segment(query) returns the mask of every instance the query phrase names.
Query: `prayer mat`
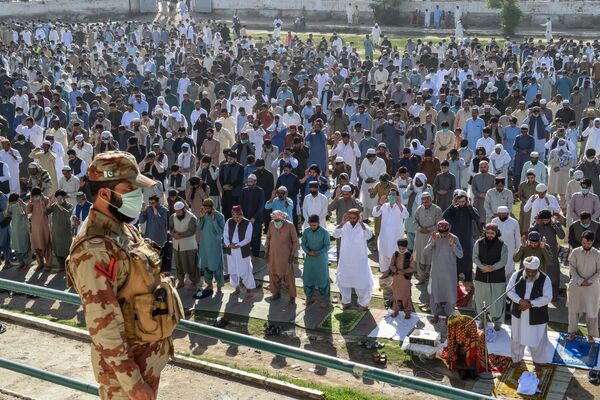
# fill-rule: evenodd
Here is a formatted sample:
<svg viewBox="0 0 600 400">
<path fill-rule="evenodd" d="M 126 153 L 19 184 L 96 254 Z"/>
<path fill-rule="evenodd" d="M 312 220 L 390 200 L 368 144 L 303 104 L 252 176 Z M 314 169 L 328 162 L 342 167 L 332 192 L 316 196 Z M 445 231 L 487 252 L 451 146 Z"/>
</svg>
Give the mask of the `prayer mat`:
<svg viewBox="0 0 600 400">
<path fill-rule="evenodd" d="M 335 333 L 349 333 L 353 331 L 366 314 L 368 311 L 360 311 L 353 309 L 342 310 L 340 307 L 334 307 L 326 317 L 321 321 L 317 327 L 318 329 Z"/>
<path fill-rule="evenodd" d="M 562 333 L 559 338 L 558 342 L 555 347 L 555 351 L 552 363 L 557 364 L 583 368 L 590 368 L 595 367 L 598 361 L 600 341 L 596 339 L 595 343 L 591 344 L 587 341 L 587 337 L 580 336 L 576 336 L 574 340 L 570 342 L 566 341 L 569 335 L 566 333 Z"/>
<path fill-rule="evenodd" d="M 556 369 L 556 365 L 550 365 L 542 367 L 540 371 L 536 372 L 533 362 L 525 361 L 516 364 L 512 363 L 508 366 L 500 378 L 496 380 L 495 386 L 493 392 L 496 397 L 500 397 L 514 399 L 539 400 L 545 400 L 549 392 Z M 532 396 L 522 395 L 517 392 L 519 383 L 519 379 L 524 371 L 535 372 L 539 380 L 538 388 L 538 392 Z"/>
</svg>

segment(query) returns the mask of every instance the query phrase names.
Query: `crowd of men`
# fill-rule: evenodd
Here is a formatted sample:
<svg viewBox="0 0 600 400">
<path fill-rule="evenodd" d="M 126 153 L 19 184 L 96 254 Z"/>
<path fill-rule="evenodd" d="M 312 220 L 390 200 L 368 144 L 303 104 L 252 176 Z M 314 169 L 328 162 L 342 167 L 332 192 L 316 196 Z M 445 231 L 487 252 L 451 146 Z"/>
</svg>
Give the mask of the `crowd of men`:
<svg viewBox="0 0 600 400">
<path fill-rule="evenodd" d="M 157 183 L 124 201 L 118 212 L 135 219 L 143 234 L 164 249 L 164 272 L 173 269 L 180 289 L 187 285 L 199 299 L 221 292 L 226 278 L 238 294 L 242 286 L 250 297 L 256 287 L 252 264 L 261 256 L 267 261 L 271 295 L 277 299 L 285 286 L 291 303 L 296 299 L 293 259 L 302 254 L 304 290 L 308 304 L 318 300 L 324 308 L 330 302 L 329 252 L 338 260 L 337 281 L 343 308 L 351 307 L 352 288 L 357 293 L 359 310 L 368 309 L 375 280 L 369 266 L 369 251 L 377 253 L 381 281 L 392 286 L 394 316 L 403 311 L 407 319 L 412 311 L 411 281 L 428 294 L 434 322 L 455 312 L 458 281 L 473 289 L 476 311 L 493 303 L 488 313 L 497 330 L 505 320 L 506 291 L 511 301 L 515 362 L 522 357 L 524 345 L 531 346 L 534 359 L 543 352 L 549 304 L 565 294 L 560 268 L 569 266 L 568 305 L 571 340 L 577 335 L 579 314 L 586 314 L 589 338 L 598 337 L 598 313 L 600 305 L 600 200 L 600 110 L 596 106 L 596 87 L 600 81 L 600 43 L 562 39 L 519 42 L 452 38 L 437 42 L 410 39 L 399 49 L 378 29 L 363 39 L 364 55 L 339 35 L 299 37 L 284 30 L 280 19 L 267 37 L 253 37 L 236 17 L 233 24 L 196 20 L 182 6 L 177 17 L 162 23 L 129 21 L 85 24 L 51 20 L 5 24 L 0 27 L 0 130 L 2 137 L 0 156 L 0 248 L 6 266 L 30 267 L 34 255 L 39 268 L 64 268 L 73 235 L 88 216 L 92 198 L 86 171 L 96 154 L 117 150 L 133 154 L 142 173 Z M 131 206 L 135 196 L 144 196 L 141 210 Z"/>
</svg>

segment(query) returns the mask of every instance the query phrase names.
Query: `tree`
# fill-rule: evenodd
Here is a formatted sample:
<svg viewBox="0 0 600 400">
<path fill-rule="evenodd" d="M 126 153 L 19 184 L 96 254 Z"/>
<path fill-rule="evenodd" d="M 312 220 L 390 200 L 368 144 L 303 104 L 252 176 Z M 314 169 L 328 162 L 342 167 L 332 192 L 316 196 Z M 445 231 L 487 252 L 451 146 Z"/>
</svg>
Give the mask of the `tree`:
<svg viewBox="0 0 600 400">
<path fill-rule="evenodd" d="M 397 25 L 401 19 L 400 6 L 403 0 L 375 0 L 368 5 L 373 11 L 374 15 L 374 19 L 380 24 L 393 25 Z"/>
<path fill-rule="evenodd" d="M 500 11 L 501 27 L 505 36 L 512 36 L 514 35 L 523 15 L 517 0 L 488 0 L 488 6 L 493 9 L 499 9 Z"/>
</svg>

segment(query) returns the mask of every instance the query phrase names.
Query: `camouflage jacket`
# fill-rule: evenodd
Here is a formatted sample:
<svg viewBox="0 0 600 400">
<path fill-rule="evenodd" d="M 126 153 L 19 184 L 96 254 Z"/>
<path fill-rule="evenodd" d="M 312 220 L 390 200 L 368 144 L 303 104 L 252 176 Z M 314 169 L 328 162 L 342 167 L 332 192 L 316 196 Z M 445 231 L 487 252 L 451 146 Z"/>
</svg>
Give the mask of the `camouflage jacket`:
<svg viewBox="0 0 600 400">
<path fill-rule="evenodd" d="M 82 300 L 86 323 L 94 346 L 103 361 L 112 368 L 124 392 L 130 392 L 136 385 L 143 382 L 142 374 L 132 355 L 132 347 L 136 344 L 126 338 L 123 311 L 117 297 L 117 292 L 128 282 L 131 262 L 129 249 L 137 248 L 144 240 L 138 230 L 131 225 L 121 223 L 97 211 L 92 207 L 87 218 L 73 242 L 67 266 L 68 284 L 76 289 Z"/>
</svg>

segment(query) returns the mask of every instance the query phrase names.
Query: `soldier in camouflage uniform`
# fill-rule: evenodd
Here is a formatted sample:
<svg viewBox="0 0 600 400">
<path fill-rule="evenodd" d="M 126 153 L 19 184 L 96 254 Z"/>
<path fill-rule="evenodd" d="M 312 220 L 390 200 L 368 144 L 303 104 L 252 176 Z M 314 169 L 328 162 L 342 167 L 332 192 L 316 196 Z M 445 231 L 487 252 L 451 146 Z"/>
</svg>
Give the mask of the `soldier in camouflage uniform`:
<svg viewBox="0 0 600 400">
<path fill-rule="evenodd" d="M 183 313 L 180 300 L 170 281 L 160 274 L 161 255 L 158 246 L 143 238 L 139 231 L 129 223 L 139 215 L 142 203 L 141 188 L 154 185 L 154 181 L 140 174 L 136 161 L 130 153 L 114 151 L 98 154 L 88 169 L 90 188 L 94 202 L 71 247 L 67 266 L 68 284 L 76 289 L 82 300 L 86 322 L 92 341 L 92 360 L 95 376 L 100 386 L 101 399 L 121 399 L 156 400 L 161 371 L 173 354 L 172 332 Z"/>
</svg>

